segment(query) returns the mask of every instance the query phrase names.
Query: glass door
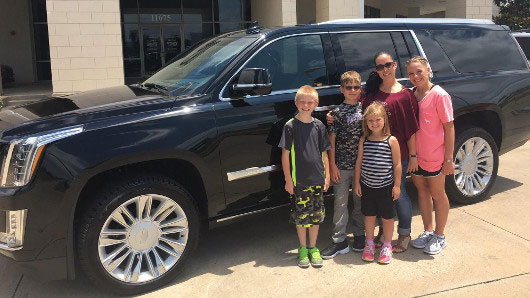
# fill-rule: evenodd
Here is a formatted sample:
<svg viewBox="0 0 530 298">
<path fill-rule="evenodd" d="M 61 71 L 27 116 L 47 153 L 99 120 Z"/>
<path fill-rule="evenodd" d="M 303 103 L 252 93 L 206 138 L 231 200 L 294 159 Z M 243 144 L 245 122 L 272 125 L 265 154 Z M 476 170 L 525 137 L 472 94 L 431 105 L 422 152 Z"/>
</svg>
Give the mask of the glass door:
<svg viewBox="0 0 530 298">
<path fill-rule="evenodd" d="M 182 48 L 181 37 L 180 25 L 162 25 L 163 41 L 163 66 L 167 65 L 174 57 L 180 53 Z"/>
<path fill-rule="evenodd" d="M 161 31 L 161 25 L 151 25 L 147 26 L 142 26 L 142 36 L 143 60 L 143 72 L 144 76 L 149 76 L 153 74 L 162 67 L 162 54 Z"/>
</svg>

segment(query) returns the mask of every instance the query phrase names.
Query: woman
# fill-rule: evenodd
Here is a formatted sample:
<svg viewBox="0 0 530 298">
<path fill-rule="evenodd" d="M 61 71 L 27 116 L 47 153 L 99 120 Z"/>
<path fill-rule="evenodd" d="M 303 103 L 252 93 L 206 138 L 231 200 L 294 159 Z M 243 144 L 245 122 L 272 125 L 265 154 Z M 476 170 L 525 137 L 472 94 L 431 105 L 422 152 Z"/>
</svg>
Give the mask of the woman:
<svg viewBox="0 0 530 298">
<path fill-rule="evenodd" d="M 429 75 L 431 71 L 427 60 L 422 57 L 415 57 L 407 61 L 407 71 L 409 79 L 414 85 L 413 91 L 418 103 L 420 128 L 416 135 L 416 148 L 418 155 L 418 170 L 412 173 L 412 179 L 418 191 L 418 201 L 425 231 L 412 241 L 412 245 L 417 248 L 423 248 L 427 254 L 439 254 L 447 245 L 444 234 L 444 228 L 447 222 L 450 205 L 445 190 L 445 176 L 454 173 L 453 153 L 455 137 L 453 111 L 450 95 L 441 87 L 432 83 Z M 433 201 L 434 201 L 436 229 L 433 231 L 432 216 Z"/>
</svg>

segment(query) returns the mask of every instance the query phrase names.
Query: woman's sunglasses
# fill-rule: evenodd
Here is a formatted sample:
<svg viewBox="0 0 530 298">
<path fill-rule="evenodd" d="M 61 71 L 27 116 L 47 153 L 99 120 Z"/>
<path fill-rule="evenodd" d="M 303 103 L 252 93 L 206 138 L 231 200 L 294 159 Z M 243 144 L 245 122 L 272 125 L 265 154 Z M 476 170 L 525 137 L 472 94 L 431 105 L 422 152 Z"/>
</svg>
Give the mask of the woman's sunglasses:
<svg viewBox="0 0 530 298">
<path fill-rule="evenodd" d="M 384 64 L 379 64 L 375 66 L 376 71 L 380 71 L 384 69 L 385 68 L 391 68 L 394 64 L 396 62 L 388 62 Z"/>
<path fill-rule="evenodd" d="M 344 86 L 343 88 L 349 91 L 353 90 L 357 91 L 362 87 L 358 86 Z"/>
</svg>

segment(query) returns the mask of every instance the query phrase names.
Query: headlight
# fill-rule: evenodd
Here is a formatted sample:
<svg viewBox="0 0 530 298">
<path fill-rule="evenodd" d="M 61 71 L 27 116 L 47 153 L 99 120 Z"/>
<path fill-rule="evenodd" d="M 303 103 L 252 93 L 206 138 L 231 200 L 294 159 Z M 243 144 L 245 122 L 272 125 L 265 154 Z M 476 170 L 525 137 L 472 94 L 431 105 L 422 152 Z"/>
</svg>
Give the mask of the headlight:
<svg viewBox="0 0 530 298">
<path fill-rule="evenodd" d="M 30 180 L 35 171 L 35 169 L 44 149 L 46 144 L 83 132 L 83 126 L 76 126 L 33 135 L 20 139 L 11 141 L 3 159 L 0 177 L 0 187 L 6 188 L 9 187 L 19 187 L 27 184 Z"/>
</svg>

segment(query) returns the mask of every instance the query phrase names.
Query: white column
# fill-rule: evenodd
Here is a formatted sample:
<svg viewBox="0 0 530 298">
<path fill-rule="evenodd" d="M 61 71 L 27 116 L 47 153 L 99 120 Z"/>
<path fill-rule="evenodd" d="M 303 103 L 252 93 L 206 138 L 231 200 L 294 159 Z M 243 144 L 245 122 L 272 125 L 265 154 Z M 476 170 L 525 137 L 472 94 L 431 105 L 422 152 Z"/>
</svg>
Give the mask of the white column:
<svg viewBox="0 0 530 298">
<path fill-rule="evenodd" d="M 451 1 L 447 1 L 446 14 L 446 18 L 457 18 L 480 19 L 486 19 L 491 20 L 493 11 L 493 0 L 453 0 Z"/>
<path fill-rule="evenodd" d="M 364 0 L 316 0 L 316 21 L 321 22 L 340 19 L 345 19 L 364 18 Z"/>
<path fill-rule="evenodd" d="M 46 0 L 47 10 L 53 90 L 54 94 L 65 94 L 124 84 L 124 77 L 119 0 Z"/>
<path fill-rule="evenodd" d="M 420 11 L 420 7 L 409 7 L 408 10 L 408 17 L 411 18 L 419 18 L 421 14 Z"/>
<path fill-rule="evenodd" d="M 296 0 L 251 0 L 252 13 L 252 21 L 257 21 L 260 25 L 268 27 L 273 26 L 291 26 L 297 24 L 296 11 Z"/>
</svg>

